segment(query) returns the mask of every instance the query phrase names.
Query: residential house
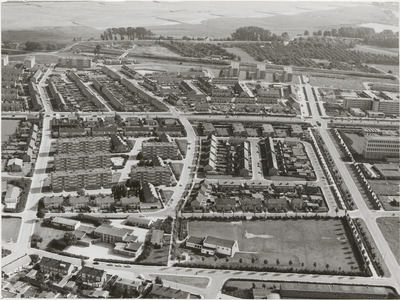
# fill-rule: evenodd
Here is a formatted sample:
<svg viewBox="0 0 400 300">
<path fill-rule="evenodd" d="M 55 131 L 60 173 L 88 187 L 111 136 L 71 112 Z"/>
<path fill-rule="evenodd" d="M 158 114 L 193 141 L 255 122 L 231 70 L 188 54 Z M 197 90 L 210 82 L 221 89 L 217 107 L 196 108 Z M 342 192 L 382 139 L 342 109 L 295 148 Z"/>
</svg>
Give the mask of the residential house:
<svg viewBox="0 0 400 300">
<path fill-rule="evenodd" d="M 141 282 L 141 280 L 124 278 L 119 277 L 115 282 L 114 285 L 118 288 L 125 290 L 125 292 L 129 297 L 136 295 L 137 292 L 140 292 L 139 293 L 143 291 L 144 287 Z"/>
<path fill-rule="evenodd" d="M 179 290 L 169 287 L 157 284 L 153 284 L 151 291 L 148 296 L 148 298 L 153 299 L 189 299 L 190 297 L 190 293 L 185 291 Z"/>
<path fill-rule="evenodd" d="M 55 195 L 48 197 L 48 196 L 43 198 L 43 201 L 46 209 L 49 209 L 58 207 L 63 204 L 64 200 L 64 197 L 62 196 L 54 196 Z"/>
<path fill-rule="evenodd" d="M 79 273 L 83 281 L 83 282 L 96 286 L 101 286 L 106 280 L 106 271 L 92 267 L 87 266 L 83 266 Z"/>
<path fill-rule="evenodd" d="M 44 273 L 51 273 L 61 275 L 59 276 L 71 275 L 72 271 L 74 267 L 71 263 L 60 260 L 47 257 L 42 257 L 42 258 L 39 264 L 40 268 L 40 270 Z"/>
<path fill-rule="evenodd" d="M 9 160 L 7 164 L 7 168 L 8 172 L 21 172 L 22 170 L 23 164 L 23 160 L 18 158 L 13 158 Z"/>
<path fill-rule="evenodd" d="M 236 207 L 236 199 L 234 198 L 217 198 L 219 199 L 215 199 L 215 207 L 217 210 L 218 211 L 231 211 L 235 209 Z"/>
<path fill-rule="evenodd" d="M 19 201 L 19 197 L 21 190 L 22 189 L 18 187 L 10 184 L 7 187 L 5 198 L 4 197 L 5 206 L 4 210 L 10 212 L 14 212 L 16 209 L 17 204 Z"/>
</svg>

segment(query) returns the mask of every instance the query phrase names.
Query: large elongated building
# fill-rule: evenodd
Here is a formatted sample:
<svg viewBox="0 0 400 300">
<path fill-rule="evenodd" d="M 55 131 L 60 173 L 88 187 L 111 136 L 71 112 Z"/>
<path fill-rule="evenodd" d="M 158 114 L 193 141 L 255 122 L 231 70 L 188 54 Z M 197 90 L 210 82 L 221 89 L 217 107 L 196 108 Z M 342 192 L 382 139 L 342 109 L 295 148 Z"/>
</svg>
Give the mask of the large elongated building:
<svg viewBox="0 0 400 300">
<path fill-rule="evenodd" d="M 400 145 L 398 136 L 387 136 L 375 134 L 367 134 L 364 138 L 363 151 L 362 153 L 365 159 L 382 159 L 386 157 L 399 157 L 400 151 Z"/>
<path fill-rule="evenodd" d="M 65 138 L 57 140 L 57 149 L 58 153 L 73 153 L 84 152 L 93 153 L 99 151 L 110 151 L 110 137 L 80 137 L 78 138 Z"/>
<path fill-rule="evenodd" d="M 132 166 L 130 176 L 132 180 L 139 180 L 142 182 L 148 182 L 154 185 L 165 185 L 169 186 L 171 178 L 171 171 L 168 165 L 162 166 L 155 166 L 151 167 L 141 166 Z"/>
<path fill-rule="evenodd" d="M 59 171 L 51 173 L 51 182 L 52 188 L 54 192 L 70 191 L 74 191 L 78 190 L 82 188 L 87 189 L 111 188 L 112 178 L 112 174 L 110 169 L 102 168 L 96 169 L 85 169 L 70 171 Z"/>
<path fill-rule="evenodd" d="M 71 154 L 67 153 L 56 154 L 54 157 L 54 167 L 56 171 L 58 171 L 84 169 L 103 168 L 107 168 L 111 167 L 111 153 L 104 151 L 98 151 L 94 152 L 79 152 Z"/>
</svg>

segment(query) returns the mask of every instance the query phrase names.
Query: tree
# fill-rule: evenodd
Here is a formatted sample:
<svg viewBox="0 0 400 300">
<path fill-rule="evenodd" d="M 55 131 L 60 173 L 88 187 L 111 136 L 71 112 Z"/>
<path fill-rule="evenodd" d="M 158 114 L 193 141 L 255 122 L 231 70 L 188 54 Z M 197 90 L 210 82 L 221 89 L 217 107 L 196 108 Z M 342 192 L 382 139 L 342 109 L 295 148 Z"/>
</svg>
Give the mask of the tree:
<svg viewBox="0 0 400 300">
<path fill-rule="evenodd" d="M 100 53 L 101 49 L 101 45 L 96 45 L 96 46 L 94 50 L 94 54 L 97 55 Z"/>
<path fill-rule="evenodd" d="M 323 33 L 322 30 L 318 30 L 317 34 L 318 36 L 322 36 Z"/>
<path fill-rule="evenodd" d="M 315 261 L 313 264 L 314 268 L 316 268 L 317 264 Z"/>
<path fill-rule="evenodd" d="M 291 266 L 293 264 L 292 260 L 289 260 L 289 265 Z"/>
<path fill-rule="evenodd" d="M 309 31 L 307 30 L 306 29 L 303 35 L 307 35 L 308 36 L 309 35 Z"/>
<path fill-rule="evenodd" d="M 159 285 L 163 284 L 163 281 L 158 275 L 155 280 L 156 285 L 157 284 L 161 284 Z"/>
<path fill-rule="evenodd" d="M 326 269 L 329 269 L 329 264 L 326 264 Z"/>
<path fill-rule="evenodd" d="M 33 264 L 36 264 L 40 259 L 39 255 L 35 254 L 31 254 L 30 257 Z"/>
<path fill-rule="evenodd" d="M 69 245 L 73 245 L 77 243 L 77 239 L 75 234 L 71 232 L 66 232 L 64 235 L 64 239 L 68 246 Z"/>
<path fill-rule="evenodd" d="M 119 28 L 118 29 L 118 34 L 120 35 L 121 39 L 122 41 L 123 39 L 123 38 L 127 33 L 127 29 L 125 27 L 121 27 Z"/>
<path fill-rule="evenodd" d="M 268 264 L 268 260 L 266 258 L 264 261 L 264 264 Z"/>
<path fill-rule="evenodd" d="M 46 210 L 42 209 L 38 211 L 36 215 L 37 218 L 43 219 L 45 216 L 45 211 Z"/>
<path fill-rule="evenodd" d="M 277 266 L 278 265 L 280 264 L 280 260 L 278 258 L 276 261 Z"/>
<path fill-rule="evenodd" d="M 289 40 L 290 38 L 288 33 L 287 32 L 283 32 L 281 36 L 283 40 Z"/>
</svg>

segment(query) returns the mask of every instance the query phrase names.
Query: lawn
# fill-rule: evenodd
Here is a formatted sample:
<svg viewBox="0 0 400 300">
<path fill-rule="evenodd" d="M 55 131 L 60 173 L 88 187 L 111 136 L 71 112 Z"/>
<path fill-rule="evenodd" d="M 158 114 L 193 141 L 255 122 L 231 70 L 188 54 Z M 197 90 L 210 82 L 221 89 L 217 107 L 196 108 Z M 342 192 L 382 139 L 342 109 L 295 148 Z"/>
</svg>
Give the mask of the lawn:
<svg viewBox="0 0 400 300">
<path fill-rule="evenodd" d="M 2 217 L 2 221 L 1 225 L 2 231 L 1 229 L 2 237 L 2 242 L 3 242 L 10 243 L 8 242 L 15 243 L 18 239 L 19 233 L 22 221 L 21 218 L 8 218 Z"/>
<path fill-rule="evenodd" d="M 181 140 L 177 139 L 175 140 L 176 142 L 178 147 L 180 152 L 181 152 L 182 156 L 185 157 L 187 153 L 188 143 L 189 142 L 185 139 Z"/>
<path fill-rule="evenodd" d="M 175 283 L 187 285 L 199 288 L 206 288 L 209 283 L 209 278 L 204 277 L 184 276 L 178 276 L 168 275 L 158 274 L 160 275 L 154 274 L 148 274 L 152 277 L 156 278 L 157 276 L 161 278 L 164 281 L 174 282 Z"/>
<path fill-rule="evenodd" d="M 238 240 L 240 252 L 236 253 L 233 258 L 228 259 L 230 265 L 239 265 L 242 258 L 242 265 L 258 263 L 264 266 L 264 260 L 268 260 L 266 266 L 277 266 L 279 259 L 279 266 L 298 268 L 304 267 L 313 270 L 316 262 L 316 270 L 323 271 L 328 263 L 331 270 L 336 270 L 340 269 L 344 271 L 358 270 L 359 265 L 353 252 L 349 237 L 341 220 L 332 219 L 326 220 L 272 220 L 237 222 L 211 222 L 191 221 L 188 226 L 190 235 L 201 237 L 212 235 L 220 238 Z M 214 262 L 214 257 L 208 257 L 204 262 L 213 264 L 223 264 L 227 263 L 224 258 Z M 192 259 L 203 260 L 198 254 Z M 194 255 L 189 252 L 190 257 Z"/>
<path fill-rule="evenodd" d="M 179 180 L 183 169 L 184 164 L 182 163 L 171 163 L 171 168 L 177 180 Z"/>
<path fill-rule="evenodd" d="M 398 196 L 400 195 L 399 188 L 399 181 L 397 180 L 367 180 L 370 185 L 372 189 L 378 197 L 381 196 L 393 196 L 397 195 Z"/>
<path fill-rule="evenodd" d="M 400 222 L 399 218 L 385 217 L 387 218 L 377 218 L 377 223 L 390 248 L 392 252 L 397 260 L 397 261 L 400 265 L 400 238 L 399 240 L 400 234 Z"/>
<path fill-rule="evenodd" d="M 342 131 L 342 132 L 348 139 L 345 138 L 343 139 L 349 148 L 353 148 L 353 150 L 359 154 L 362 154 L 363 149 L 364 137 L 359 135 L 355 133 L 351 133 L 347 131 Z M 350 143 L 351 140 L 351 145 Z"/>
<path fill-rule="evenodd" d="M 353 76 L 349 76 L 333 75 L 333 77 L 318 76 L 312 75 L 310 79 L 310 83 L 314 86 L 319 87 L 335 89 L 352 90 L 364 90 L 365 88 L 362 82 L 380 82 L 384 83 L 395 84 L 394 80 L 379 78 L 374 78 L 370 77 L 366 78 Z"/>
<path fill-rule="evenodd" d="M 42 220 L 39 221 L 39 222 L 35 224 L 34 230 L 34 234 L 36 234 L 42 237 L 43 241 L 40 243 L 38 243 L 38 247 L 43 250 L 47 248 L 52 240 L 55 239 L 62 239 L 66 231 L 49 227 L 42 226 Z"/>
<path fill-rule="evenodd" d="M 116 172 L 112 174 L 112 182 L 113 184 L 117 184 L 118 183 L 120 178 L 121 178 L 122 174 L 121 172 Z"/>
</svg>

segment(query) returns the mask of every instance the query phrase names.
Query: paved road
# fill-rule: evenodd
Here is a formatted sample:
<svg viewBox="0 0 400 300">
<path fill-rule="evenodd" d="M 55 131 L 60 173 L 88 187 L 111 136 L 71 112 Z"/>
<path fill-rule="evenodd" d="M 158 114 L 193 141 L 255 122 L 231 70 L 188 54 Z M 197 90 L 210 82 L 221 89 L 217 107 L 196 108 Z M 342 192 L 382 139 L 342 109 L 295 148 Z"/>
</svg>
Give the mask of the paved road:
<svg viewBox="0 0 400 300">
<path fill-rule="evenodd" d="M 393 212 L 375 211 L 370 211 L 366 205 L 353 180 L 346 168 L 327 132 L 327 125 L 330 119 L 318 115 L 317 104 L 312 94 L 311 85 L 305 84 L 306 90 L 308 95 L 313 116 L 306 121 L 314 122 L 319 121 L 323 124 L 318 129 L 331 152 L 333 158 L 344 180 L 353 194 L 358 210 L 350 213 L 350 215 L 364 219 L 371 234 L 376 242 L 378 249 L 383 255 L 391 273 L 391 278 L 359 278 L 344 276 L 326 276 L 249 272 L 220 270 L 197 270 L 193 269 L 144 266 L 137 266 L 127 269 L 100 265 L 108 271 L 123 275 L 130 276 L 133 272 L 143 274 L 157 273 L 187 275 L 204 274 L 212 279 L 210 287 L 204 290 L 182 286 L 182 289 L 200 293 L 206 298 L 214 298 L 218 296 L 221 285 L 227 278 L 238 278 L 276 280 L 295 280 L 311 282 L 340 283 L 340 282 L 376 285 L 391 285 L 399 290 L 400 282 L 400 269 L 387 243 L 375 222 L 376 218 L 383 216 L 389 216 Z M 18 241 L 13 244 L 1 243 L 4 247 L 13 251 L 11 255 L 2 260 L 3 265 L 26 253 L 37 253 L 48 256 L 61 258 L 60 257 L 54 254 L 29 248 L 29 240 L 36 218 L 36 203 L 42 197 L 41 188 L 43 180 L 49 175 L 43 172 L 50 160 L 49 153 L 51 140 L 50 119 L 54 116 L 45 94 L 39 87 L 47 116 L 44 117 L 43 136 L 32 182 L 31 191 L 27 201 L 26 211 L 18 215 L 22 218 L 22 224 Z M 159 113 L 137 113 L 141 116 L 167 116 L 179 118 L 187 131 L 187 139 L 190 143 L 186 158 L 182 161 L 185 163 L 180 180 L 174 189 L 174 195 L 169 205 L 158 213 L 150 213 L 149 216 L 159 216 L 174 215 L 174 210 L 185 189 L 186 185 L 192 182 L 191 171 L 187 166 L 191 166 L 195 152 L 196 135 L 188 119 L 198 119 L 220 120 L 225 117 L 221 115 L 200 115 L 184 114 L 168 104 L 169 112 Z M 294 123 L 303 122 L 301 117 L 255 116 L 243 116 L 235 115 L 225 119 L 229 121 L 249 121 Z M 315 155 L 310 155 L 311 160 L 318 177 L 317 183 L 322 183 L 324 193 L 331 192 L 326 182 L 322 177 L 323 172 L 316 161 Z M 351 124 L 356 125 L 360 124 L 365 125 L 383 124 L 389 126 L 396 126 L 397 121 L 353 120 Z M 16 113 L 10 112 L 1 114 L 5 116 L 25 116 L 29 113 Z M 330 215 L 334 214 L 335 203 L 332 199 L 327 201 L 330 208 Z M 260 176 L 255 175 L 255 184 L 269 182 Z M 79 260 L 66 257 L 62 257 L 64 260 L 79 264 Z M 342 120 L 335 119 L 335 123 L 348 123 L 350 120 Z M 258 174 L 258 167 L 253 163 L 253 174 Z M 106 112 L 96 115 L 114 115 L 116 112 Z M 118 113 L 124 117 L 133 115 L 131 113 Z M 256 147 L 252 147 L 252 155 L 254 160 Z M 82 113 L 82 117 L 91 115 L 94 113 Z M 307 152 L 312 146 L 306 145 Z M 343 215 L 345 211 L 340 211 L 338 215 Z M 399 216 L 399 212 L 395 212 L 395 216 Z M 134 149 L 138 149 L 139 143 Z"/>
</svg>

